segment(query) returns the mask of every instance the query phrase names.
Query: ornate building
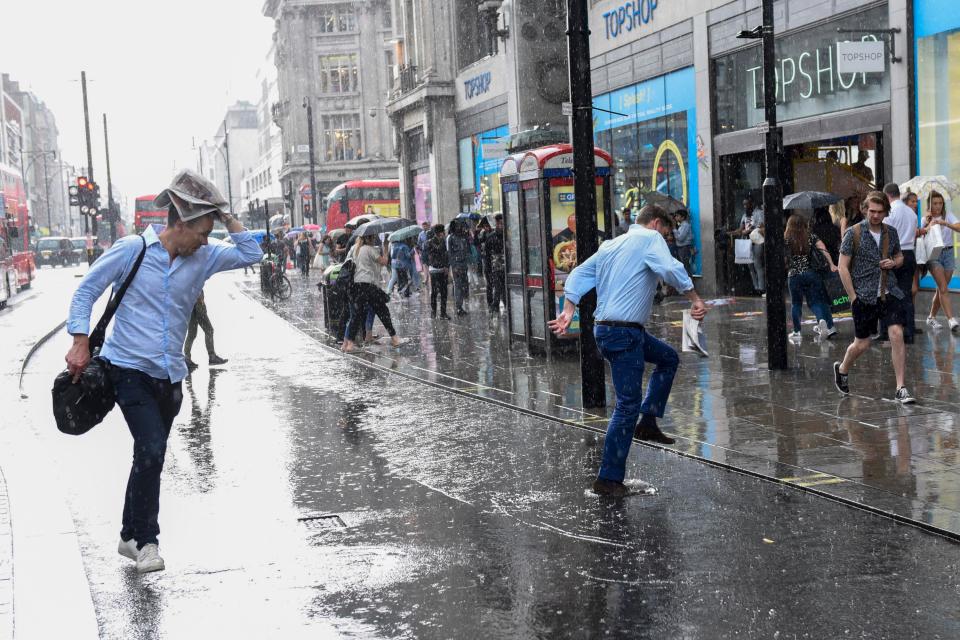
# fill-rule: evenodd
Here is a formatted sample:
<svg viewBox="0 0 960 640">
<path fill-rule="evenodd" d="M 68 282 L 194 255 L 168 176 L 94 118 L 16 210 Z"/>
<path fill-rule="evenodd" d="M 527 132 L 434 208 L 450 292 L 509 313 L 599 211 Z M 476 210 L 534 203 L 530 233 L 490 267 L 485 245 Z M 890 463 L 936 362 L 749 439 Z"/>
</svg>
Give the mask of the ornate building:
<svg viewBox="0 0 960 640">
<path fill-rule="evenodd" d="M 272 107 L 272 118 L 282 132 L 282 167 L 280 175 L 283 191 L 293 208 L 293 221 L 302 221 L 309 181 L 309 146 L 306 105 L 312 103 L 317 187 L 321 197 L 338 184 L 348 180 L 368 178 L 396 178 L 398 174 L 393 127 L 384 108 L 395 71 L 394 45 L 390 42 L 392 21 L 391 4 L 385 0 L 343 1 L 317 0 L 266 0 L 262 13 L 275 21 L 274 37 L 278 100 Z"/>
</svg>

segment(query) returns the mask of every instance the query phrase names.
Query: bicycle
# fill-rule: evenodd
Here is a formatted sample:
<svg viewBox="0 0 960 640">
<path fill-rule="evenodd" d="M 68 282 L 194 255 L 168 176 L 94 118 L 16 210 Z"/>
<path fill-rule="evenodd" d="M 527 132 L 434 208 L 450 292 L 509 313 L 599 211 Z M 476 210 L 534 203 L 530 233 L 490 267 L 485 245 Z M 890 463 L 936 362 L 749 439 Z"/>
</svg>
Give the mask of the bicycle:
<svg viewBox="0 0 960 640">
<path fill-rule="evenodd" d="M 272 262 L 266 262 L 261 266 L 266 267 L 270 264 L 270 268 L 261 268 L 261 283 L 263 291 L 267 294 L 274 300 L 284 301 L 290 298 L 292 294 L 292 286 L 290 282 L 278 265 Z"/>
</svg>

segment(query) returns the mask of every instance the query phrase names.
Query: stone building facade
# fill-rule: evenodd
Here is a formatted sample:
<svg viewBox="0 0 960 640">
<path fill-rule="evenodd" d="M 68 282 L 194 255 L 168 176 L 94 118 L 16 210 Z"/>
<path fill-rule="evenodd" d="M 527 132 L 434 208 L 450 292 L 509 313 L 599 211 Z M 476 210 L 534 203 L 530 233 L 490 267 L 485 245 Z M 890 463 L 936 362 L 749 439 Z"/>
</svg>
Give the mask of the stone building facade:
<svg viewBox="0 0 960 640">
<path fill-rule="evenodd" d="M 397 177 L 394 131 L 385 107 L 396 64 L 391 40 L 392 4 L 386 0 L 340 1 L 321 0 L 266 0 L 262 13 L 275 21 L 274 37 L 278 100 L 272 107 L 272 118 L 281 131 L 283 192 L 293 204 L 293 222 L 303 221 L 305 187 L 309 182 L 309 145 L 306 105 L 312 103 L 317 187 L 321 197 L 337 185 L 348 180 Z"/>
</svg>

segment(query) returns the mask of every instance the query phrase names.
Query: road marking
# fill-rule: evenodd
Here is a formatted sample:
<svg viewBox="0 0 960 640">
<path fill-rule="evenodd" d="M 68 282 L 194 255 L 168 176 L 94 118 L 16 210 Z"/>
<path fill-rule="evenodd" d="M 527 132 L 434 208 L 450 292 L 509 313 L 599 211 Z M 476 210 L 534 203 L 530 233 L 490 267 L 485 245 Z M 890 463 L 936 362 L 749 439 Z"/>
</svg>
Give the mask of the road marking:
<svg viewBox="0 0 960 640">
<path fill-rule="evenodd" d="M 788 477 L 780 478 L 780 480 L 794 484 L 803 487 L 808 487 L 847 482 L 847 479 L 841 478 L 824 473 L 819 472 L 806 476 Z"/>
</svg>

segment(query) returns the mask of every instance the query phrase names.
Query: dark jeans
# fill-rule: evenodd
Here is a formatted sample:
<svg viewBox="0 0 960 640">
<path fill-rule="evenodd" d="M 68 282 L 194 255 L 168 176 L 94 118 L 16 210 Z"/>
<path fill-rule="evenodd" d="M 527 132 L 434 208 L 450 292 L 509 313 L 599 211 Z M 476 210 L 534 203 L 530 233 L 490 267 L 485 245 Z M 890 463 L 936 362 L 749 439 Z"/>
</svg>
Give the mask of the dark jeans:
<svg viewBox="0 0 960 640">
<path fill-rule="evenodd" d="M 605 439 L 603 456 L 598 478 L 620 482 L 624 479 L 626 462 L 637 422 L 641 413 L 658 417 L 663 416 L 679 363 L 677 352 L 668 345 L 640 329 L 595 325 L 594 332 L 597 345 L 603 357 L 609 361 L 616 394 L 616 405 L 609 422 Z M 646 361 L 655 365 L 645 396 L 643 392 L 643 376 Z"/>
<path fill-rule="evenodd" d="M 160 530 L 158 521 L 161 473 L 163 468 L 167 441 L 173 421 L 180 409 L 182 401 L 181 382 L 172 383 L 167 379 L 155 379 L 140 371 L 110 366 L 110 377 L 115 390 L 117 403 L 120 407 L 134 441 L 132 466 L 126 489 L 122 520 L 121 540 L 136 539 L 139 548 L 148 543 L 157 544 Z"/>
<path fill-rule="evenodd" d="M 490 265 L 486 263 L 483 263 L 483 275 L 485 279 L 486 286 L 485 291 L 487 306 L 492 309 L 493 305 L 493 283 Z"/>
<path fill-rule="evenodd" d="M 191 359 L 191 350 L 198 331 L 198 327 L 203 328 L 206 349 L 209 357 L 216 355 L 214 344 L 214 329 L 209 319 L 204 300 L 198 300 L 191 314 L 186 341 L 184 347 L 184 352 L 188 359 Z"/>
<path fill-rule="evenodd" d="M 358 334 L 365 323 L 368 307 L 379 318 L 390 336 L 394 336 L 396 332 L 392 324 L 389 308 L 386 306 L 387 295 L 375 285 L 370 283 L 355 283 L 351 291 L 350 302 L 351 312 L 346 331 L 346 336 L 350 341 L 355 341 Z"/>
<path fill-rule="evenodd" d="M 825 320 L 829 328 L 833 328 L 833 320 L 829 305 L 824 296 L 824 286 L 820 276 L 815 271 L 810 270 L 788 277 L 788 285 L 791 296 L 793 329 L 798 333 L 801 329 L 801 317 L 803 300 L 806 299 L 808 305 L 814 312 L 817 320 Z"/>
<path fill-rule="evenodd" d="M 456 267 L 452 268 L 454 296 L 455 307 L 457 311 L 462 311 L 465 303 L 469 295 L 469 284 L 468 267 Z"/>
<path fill-rule="evenodd" d="M 505 283 L 505 273 L 501 271 L 491 271 L 488 282 L 488 291 L 492 290 L 490 308 L 499 311 L 500 304 L 506 302 Z"/>
<path fill-rule="evenodd" d="M 904 298 L 900 300 L 901 312 L 904 323 L 903 328 L 905 342 L 912 343 L 916 332 L 915 319 L 915 311 L 912 294 L 913 278 L 917 267 L 914 250 L 902 250 L 903 258 L 903 265 L 892 272 L 896 279 L 897 285 L 904 294 Z M 885 323 L 881 326 L 881 331 L 885 332 L 887 328 Z"/>
<path fill-rule="evenodd" d="M 435 315 L 437 311 L 437 298 L 440 297 L 440 305 L 441 315 L 447 315 L 448 283 L 448 274 L 445 272 L 430 272 L 431 291 L 430 302 L 432 313 Z"/>
</svg>

